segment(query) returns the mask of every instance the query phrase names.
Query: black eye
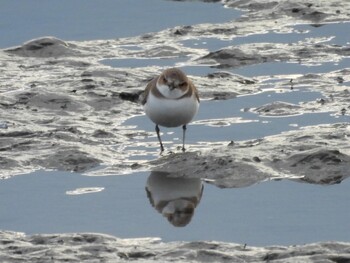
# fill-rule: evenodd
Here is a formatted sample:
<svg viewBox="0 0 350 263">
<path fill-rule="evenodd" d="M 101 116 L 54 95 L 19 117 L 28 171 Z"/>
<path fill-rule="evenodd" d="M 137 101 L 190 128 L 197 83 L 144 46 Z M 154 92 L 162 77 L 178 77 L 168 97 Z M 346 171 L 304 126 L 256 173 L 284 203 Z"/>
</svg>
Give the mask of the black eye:
<svg viewBox="0 0 350 263">
<path fill-rule="evenodd" d="M 179 86 L 182 87 L 184 87 L 188 84 L 186 82 L 182 82 L 182 84 L 181 82 Z"/>
</svg>

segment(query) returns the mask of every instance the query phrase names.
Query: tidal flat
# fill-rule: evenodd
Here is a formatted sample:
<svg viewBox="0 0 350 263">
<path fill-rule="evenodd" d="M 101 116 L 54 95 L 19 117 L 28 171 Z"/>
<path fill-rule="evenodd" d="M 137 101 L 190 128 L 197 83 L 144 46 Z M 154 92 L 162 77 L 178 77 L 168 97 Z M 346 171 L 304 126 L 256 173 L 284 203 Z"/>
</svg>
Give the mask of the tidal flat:
<svg viewBox="0 0 350 263">
<path fill-rule="evenodd" d="M 126 261 L 183 262 L 350 262 L 350 218 L 348 189 L 350 172 L 350 38 L 350 2 L 337 0 L 278 1 L 174 1 L 152 0 L 146 7 L 141 0 L 128 1 L 110 1 L 96 6 L 79 1 L 56 6 L 32 4 L 16 7 L 8 0 L 0 20 L 9 37 L 0 41 L 0 210 L 0 259 L 4 262 L 82 262 L 122 262 Z M 179 67 L 188 74 L 199 90 L 201 99 L 200 111 L 193 122 L 188 125 L 187 152 L 181 153 L 181 129 L 163 129 L 162 134 L 166 150 L 161 156 L 153 124 L 145 117 L 138 99 L 149 80 L 168 67 Z M 164 198 L 186 200 L 193 208 L 185 227 L 175 227 L 163 211 Z M 160 12 L 151 20 L 151 12 Z M 30 13 L 36 17 L 29 22 Z"/>
</svg>

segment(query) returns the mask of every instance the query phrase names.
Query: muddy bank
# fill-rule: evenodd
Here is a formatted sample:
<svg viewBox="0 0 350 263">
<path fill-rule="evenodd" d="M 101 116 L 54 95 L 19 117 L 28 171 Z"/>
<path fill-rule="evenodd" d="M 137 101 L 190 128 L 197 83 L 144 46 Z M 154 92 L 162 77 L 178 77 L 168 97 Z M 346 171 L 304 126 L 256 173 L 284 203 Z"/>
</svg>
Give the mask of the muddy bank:
<svg viewBox="0 0 350 263">
<path fill-rule="evenodd" d="M 350 161 L 350 149 L 349 144 L 350 124 L 325 125 L 309 127 L 298 130 L 284 133 L 251 141 L 231 142 L 221 147 L 214 147 L 207 151 L 190 152 L 183 154 L 170 154 L 151 162 L 152 170 L 170 172 L 175 177 L 203 178 L 220 187 L 243 187 L 263 181 L 286 178 L 316 184 L 336 184 L 349 177 Z"/>
<path fill-rule="evenodd" d="M 126 262 L 130 261 L 145 262 L 207 262 L 294 262 L 298 261 L 303 262 L 345 262 L 349 261 L 350 243 L 332 242 L 316 243 L 298 246 L 294 246 L 286 247 L 282 246 L 260 247 L 252 247 L 247 244 L 224 243 L 212 241 L 192 242 L 177 242 L 165 243 L 156 238 L 122 239 L 107 235 L 87 233 L 42 235 L 35 235 L 29 236 L 22 233 L 10 232 L 0 232 L 0 260 L 4 262 L 45 262 L 51 261 L 58 262 L 80 262 L 84 261 L 95 262 Z"/>
</svg>

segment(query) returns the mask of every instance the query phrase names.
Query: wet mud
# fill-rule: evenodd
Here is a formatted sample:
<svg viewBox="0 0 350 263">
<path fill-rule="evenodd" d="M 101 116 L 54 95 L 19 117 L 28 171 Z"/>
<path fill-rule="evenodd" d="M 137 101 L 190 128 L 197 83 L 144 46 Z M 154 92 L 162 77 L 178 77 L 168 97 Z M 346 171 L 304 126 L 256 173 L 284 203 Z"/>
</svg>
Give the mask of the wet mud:
<svg viewBox="0 0 350 263">
<path fill-rule="evenodd" d="M 36 235 L 28 236 L 22 233 L 10 232 L 0 232 L 0 240 L 1 244 L 0 257 L 4 262 L 35 262 L 39 261 L 72 262 L 93 261 L 97 262 L 101 261 L 106 262 L 175 262 L 205 262 L 209 261 L 222 262 L 293 262 L 297 261 L 308 262 L 347 262 L 350 260 L 349 253 L 349 245 L 345 243 L 331 242 L 316 243 L 290 247 L 274 246 L 262 248 L 249 246 L 244 244 L 225 243 L 212 241 L 208 242 L 173 242 L 165 243 L 156 238 L 122 239 L 107 235 L 87 233 L 77 234 L 47 235 Z M 22 257 L 27 254 L 26 258 Z"/>
</svg>

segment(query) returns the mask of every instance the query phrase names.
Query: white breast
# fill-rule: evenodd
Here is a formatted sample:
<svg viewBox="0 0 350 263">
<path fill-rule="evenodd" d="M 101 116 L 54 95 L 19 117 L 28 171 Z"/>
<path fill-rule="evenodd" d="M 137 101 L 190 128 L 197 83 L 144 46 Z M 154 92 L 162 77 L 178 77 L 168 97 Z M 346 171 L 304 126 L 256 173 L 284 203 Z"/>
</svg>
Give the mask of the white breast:
<svg viewBox="0 0 350 263">
<path fill-rule="evenodd" d="M 179 89 L 172 89 L 172 90 L 166 85 L 158 85 L 158 83 L 156 84 L 157 88 L 162 95 L 166 98 L 171 99 L 175 99 L 179 98 L 185 94 L 185 92 Z"/>
<path fill-rule="evenodd" d="M 187 97 L 180 99 L 172 99 L 156 98 L 150 91 L 147 101 L 147 103 L 143 106 L 147 116 L 156 124 L 166 127 L 176 127 L 188 124 L 193 118 L 197 112 L 199 107 L 199 103 L 194 95 L 191 97 Z"/>
</svg>

